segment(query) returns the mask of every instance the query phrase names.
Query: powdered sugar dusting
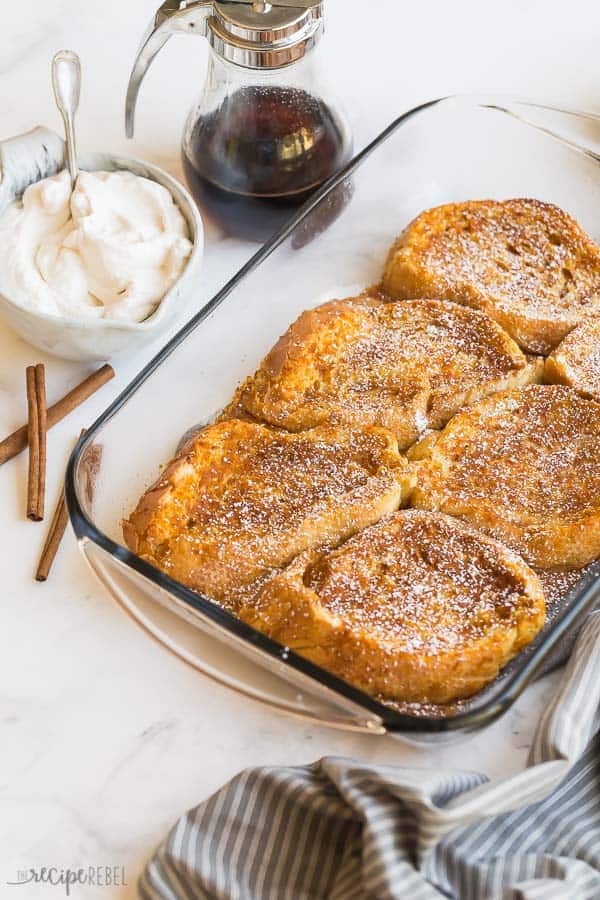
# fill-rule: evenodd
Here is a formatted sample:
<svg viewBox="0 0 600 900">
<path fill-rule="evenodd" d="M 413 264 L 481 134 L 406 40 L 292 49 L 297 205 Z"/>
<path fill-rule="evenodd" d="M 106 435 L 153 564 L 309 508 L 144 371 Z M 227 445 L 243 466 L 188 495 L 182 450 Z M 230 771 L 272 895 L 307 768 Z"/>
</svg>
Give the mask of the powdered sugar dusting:
<svg viewBox="0 0 600 900">
<path fill-rule="evenodd" d="M 240 613 L 244 619 L 281 642 L 368 692 L 398 700 L 445 702 L 470 695 L 494 677 L 504 664 L 539 631 L 544 621 L 544 598 L 537 578 L 514 553 L 449 517 L 415 510 L 400 510 L 354 536 L 335 550 L 322 552 L 307 561 L 299 559 L 286 572 L 266 584 L 262 592 Z"/>
<path fill-rule="evenodd" d="M 432 656 L 464 648 L 495 630 L 513 627 L 537 605 L 525 569 L 511 565 L 512 557 L 508 552 L 452 519 L 412 510 L 399 513 L 373 526 L 346 542 L 340 549 L 324 555 L 304 573 L 303 583 L 316 593 L 322 606 L 355 629 L 365 631 L 391 650 Z"/>
<path fill-rule="evenodd" d="M 375 289 L 303 313 L 268 355 L 258 372 L 240 388 L 223 421 L 200 432 L 141 501 L 126 527 L 137 551 L 177 579 L 241 614 L 288 647 L 300 652 L 398 709 L 416 715 L 447 715 L 465 707 L 460 697 L 478 690 L 541 629 L 544 618 L 542 584 L 551 618 L 583 572 L 578 567 L 600 554 L 600 414 L 600 384 L 600 318 L 587 320 L 567 336 L 553 356 L 565 372 L 559 376 L 582 394 L 563 386 L 532 386 L 494 393 L 502 388 L 535 380 L 537 368 L 489 316 L 502 323 L 526 349 L 546 353 L 578 322 L 600 313 L 600 251 L 569 216 L 548 204 L 530 200 L 453 204 L 424 213 L 409 227 L 391 253 L 383 285 L 405 299 L 394 302 Z M 438 439 L 427 443 L 411 464 L 418 477 L 412 505 L 452 514 L 455 518 L 415 509 L 394 513 L 402 499 L 408 467 L 397 451 L 449 423 Z M 535 576 L 514 551 L 536 566 L 553 566 Z"/>
<path fill-rule="evenodd" d="M 288 562 L 299 552 L 327 540 L 336 542 L 379 515 L 398 506 L 401 492 L 394 467 L 406 468 L 395 447 L 392 437 L 384 432 L 322 428 L 300 436 L 277 432 L 249 422 L 232 420 L 206 427 L 166 471 L 129 518 L 137 534 L 138 550 L 171 576 L 219 601 L 229 602 L 230 594 Z"/>
<path fill-rule="evenodd" d="M 553 354 L 549 362 L 555 364 L 551 370 L 552 374 L 557 371 L 559 376 L 556 380 L 562 381 L 576 389 L 585 396 L 600 400 L 600 318 L 594 318 L 586 321 L 573 330 L 561 343 Z"/>
<path fill-rule="evenodd" d="M 553 333 L 558 335 L 554 344 L 579 321 L 590 314 L 600 312 L 600 252 L 597 246 L 567 214 L 553 205 L 530 199 L 517 199 L 506 201 L 472 201 L 438 207 L 423 213 L 410 225 L 392 252 L 386 271 L 385 286 L 393 297 L 440 296 L 484 309 L 497 318 L 533 352 L 549 352 L 553 345 L 547 343 Z"/>
<path fill-rule="evenodd" d="M 584 399 L 567 387 L 532 385 L 518 390 L 499 394 L 468 409 L 453 419 L 434 448 L 431 459 L 423 463 L 420 469 L 416 501 L 419 506 L 441 510 L 464 518 L 511 546 L 530 563 L 541 567 L 583 565 L 600 553 L 600 545 L 596 546 L 593 528 L 586 529 L 586 523 L 600 522 L 600 404 Z"/>
<path fill-rule="evenodd" d="M 532 379 L 531 364 L 501 329 L 486 315 L 445 301 L 427 300 L 387 303 L 368 297 L 338 301 L 302 315 L 281 339 L 242 392 L 241 399 L 246 410 L 261 420 L 296 431 L 327 422 L 356 425 L 375 424 L 392 429 L 403 447 L 415 441 L 427 427 L 441 427 L 470 397 L 489 394 L 510 378 Z"/>
</svg>

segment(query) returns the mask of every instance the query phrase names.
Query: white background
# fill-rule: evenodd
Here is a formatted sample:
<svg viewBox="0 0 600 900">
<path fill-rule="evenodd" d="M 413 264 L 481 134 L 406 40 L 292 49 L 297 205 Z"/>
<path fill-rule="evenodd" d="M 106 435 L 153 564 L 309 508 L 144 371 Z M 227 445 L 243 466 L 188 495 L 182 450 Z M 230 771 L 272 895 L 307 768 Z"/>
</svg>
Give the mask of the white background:
<svg viewBox="0 0 600 900">
<path fill-rule="evenodd" d="M 48 584 L 36 585 L 32 575 L 46 528 L 24 520 L 26 460 L 24 455 L 0 469 L 0 636 L 0 892 L 17 899 L 60 896 L 60 888 L 9 887 L 19 867 L 49 866 L 125 865 L 129 888 L 75 891 L 72 897 L 134 897 L 136 874 L 181 811 L 198 802 L 240 769 L 255 764 L 300 764 L 330 753 L 399 764 L 472 767 L 497 775 L 522 767 L 534 724 L 555 682 L 552 677 L 533 687 L 511 713 L 485 733 L 458 745 L 429 751 L 414 749 L 387 738 L 362 738 L 318 729 L 274 714 L 197 676 L 145 638 L 116 608 L 86 568 L 69 532 Z M 329 75 L 346 104 L 359 147 L 402 110 L 427 98 L 458 91 L 511 93 L 594 110 L 600 109 L 600 5 L 594 0 L 452 0 L 422 0 L 414 3 L 384 0 L 328 0 L 327 56 Z M 118 151 L 145 158 L 179 174 L 179 138 L 185 113 L 200 89 L 207 55 L 201 39 L 174 39 L 154 64 L 140 97 L 136 140 L 125 141 L 122 125 L 125 86 L 137 43 L 155 7 L 147 0 L 2 0 L 0 7 L 0 139 L 41 124 L 60 128 L 50 91 L 49 64 L 54 51 L 67 46 L 82 55 L 84 79 L 78 125 L 80 149 Z M 83 377 L 87 367 L 43 357 L 0 325 L 0 435 L 24 422 L 24 366 L 39 360 L 46 362 L 50 403 Z M 88 424 L 141 365 L 149 351 L 119 365 L 118 377 L 102 393 L 52 431 L 49 440 L 48 504 L 53 507 L 69 448 L 82 425 Z M 206 265 L 197 300 L 199 306 L 252 249 L 209 228 Z"/>
</svg>

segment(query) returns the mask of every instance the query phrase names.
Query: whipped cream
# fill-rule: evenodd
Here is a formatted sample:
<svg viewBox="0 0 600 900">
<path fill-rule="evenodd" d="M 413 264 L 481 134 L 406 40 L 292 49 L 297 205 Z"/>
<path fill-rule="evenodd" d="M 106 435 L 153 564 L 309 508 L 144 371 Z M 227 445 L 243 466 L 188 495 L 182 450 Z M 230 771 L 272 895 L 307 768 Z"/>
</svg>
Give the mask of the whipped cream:
<svg viewBox="0 0 600 900">
<path fill-rule="evenodd" d="M 68 318 L 101 318 L 133 322 L 141 321 L 153 312 L 182 271 L 192 250 L 185 221 L 168 190 L 155 182 L 126 171 L 106 172 L 80 172 L 73 193 L 68 172 L 64 171 L 29 186 L 20 200 L 12 204 L 0 219 L 0 290 L 13 302 L 28 309 Z"/>
</svg>

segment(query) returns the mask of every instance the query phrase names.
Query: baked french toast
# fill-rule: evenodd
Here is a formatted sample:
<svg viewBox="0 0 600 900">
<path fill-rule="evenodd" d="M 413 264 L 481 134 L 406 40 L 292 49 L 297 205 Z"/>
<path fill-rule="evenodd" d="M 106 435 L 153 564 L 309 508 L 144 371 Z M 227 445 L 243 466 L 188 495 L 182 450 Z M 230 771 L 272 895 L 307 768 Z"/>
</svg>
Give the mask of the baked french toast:
<svg viewBox="0 0 600 900">
<path fill-rule="evenodd" d="M 415 453 L 416 485 L 410 504 L 422 509 L 437 510 L 459 517 L 516 550 L 530 565 L 541 568 L 576 568 L 584 566 L 600 554 L 600 403 L 582 397 L 569 387 L 557 385 L 532 385 L 499 393 L 462 411 L 454 417 L 436 439 L 429 437 L 423 450 Z"/>
<path fill-rule="evenodd" d="M 538 360 L 529 360 L 504 330 L 485 314 L 445 301 L 426 299 L 387 304 L 376 298 L 365 296 L 330 302 L 301 314 L 274 346 L 254 376 L 242 386 L 237 401 L 254 418 L 291 431 L 300 431 L 326 422 L 348 426 L 378 425 L 394 432 L 402 449 L 414 442 L 425 428 L 440 428 L 461 406 L 497 390 L 538 380 L 543 369 Z"/>
<path fill-rule="evenodd" d="M 409 492 L 410 480 L 407 462 L 399 453 L 394 435 L 379 428 L 349 429 L 324 427 L 297 435 L 278 432 L 253 423 L 234 419 L 211 425 L 196 434 L 147 491 L 122 527 L 128 547 L 180 582 L 233 609 L 246 588 L 292 560 L 299 553 L 325 543 L 336 543 L 401 506 Z"/>
<path fill-rule="evenodd" d="M 573 387 L 582 395 L 600 401 L 600 318 L 591 318 L 582 323 L 567 335 L 550 356 L 545 361 L 544 377 L 547 382 L 564 384 Z"/>
<path fill-rule="evenodd" d="M 252 603 L 241 607 L 239 617 L 261 631 L 366 692 L 391 700 L 443 703 L 472 695 L 495 677 L 503 666 L 535 636 L 545 621 L 545 599 L 537 576 L 513 551 L 456 520 L 440 514 L 405 509 L 360 532 L 335 550 L 302 554 L 286 570 L 269 581 Z"/>
<path fill-rule="evenodd" d="M 449 204 L 423 213 L 410 224 L 389 252 L 382 287 L 305 311 L 288 329 L 214 423 L 195 432 L 122 524 L 127 546 L 167 574 L 220 604 L 254 627 L 373 696 L 396 702 L 445 703 L 471 696 L 491 681 L 508 661 L 535 637 L 556 602 L 600 553 L 600 401 L 600 254 L 600 249 L 565 212 L 541 201 L 523 199 Z"/>
<path fill-rule="evenodd" d="M 574 327 L 591 314 L 600 314 L 600 248 L 567 213 L 552 204 L 530 199 L 515 199 L 503 201 L 487 200 L 448 204 L 421 213 L 402 233 L 390 250 L 384 272 L 383 288 L 391 298 L 442 297 L 484 311 L 502 325 L 521 347 L 533 353 L 547 355 Z"/>
</svg>

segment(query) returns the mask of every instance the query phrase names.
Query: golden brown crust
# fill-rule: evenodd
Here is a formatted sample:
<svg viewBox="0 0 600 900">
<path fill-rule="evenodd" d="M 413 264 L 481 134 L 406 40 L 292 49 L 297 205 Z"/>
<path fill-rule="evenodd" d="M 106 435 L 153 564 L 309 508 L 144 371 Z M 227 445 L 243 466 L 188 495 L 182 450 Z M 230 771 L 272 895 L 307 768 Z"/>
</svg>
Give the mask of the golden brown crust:
<svg viewBox="0 0 600 900">
<path fill-rule="evenodd" d="M 252 417 L 295 432 L 327 422 L 348 425 L 378 425 L 393 430 L 402 449 L 410 445 L 426 427 L 440 428 L 461 406 L 497 390 L 538 380 L 542 372 L 538 360 L 528 360 L 513 340 L 485 314 L 445 301 L 426 299 L 396 303 L 382 303 L 378 298 L 364 297 L 330 302 L 303 313 L 274 346 L 253 378 L 249 379 L 240 390 L 238 402 Z"/>
<path fill-rule="evenodd" d="M 548 354 L 572 328 L 591 314 L 600 314 L 600 248 L 568 214 L 551 204 L 527 198 L 504 201 L 473 201 L 445 205 L 423 212 L 402 233 L 389 252 L 383 279 L 384 290 L 392 299 L 438 296 L 482 310 L 497 320 L 522 347 L 535 353 Z"/>
<path fill-rule="evenodd" d="M 417 482 L 410 503 L 419 508 L 441 511 L 459 517 L 512 547 L 531 565 L 542 568 L 581 567 L 600 555 L 600 404 L 583 398 L 570 388 L 556 385 L 531 385 L 520 389 L 499 393 L 459 413 L 424 451 L 423 461 L 415 463 Z"/>
<path fill-rule="evenodd" d="M 216 419 L 216 422 L 225 421 L 235 419 L 262 424 L 259 420 L 245 409 L 241 401 L 242 394 L 251 382 L 251 378 L 249 376 L 241 383 L 235 391 L 233 396 L 230 402 L 223 410 Z"/>
<path fill-rule="evenodd" d="M 545 360 L 545 380 L 550 383 L 559 383 L 573 387 L 584 396 L 600 401 L 600 318 L 593 318 L 585 321 L 566 336 L 553 353 Z"/>
<path fill-rule="evenodd" d="M 394 700 L 441 703 L 472 695 L 495 677 L 508 660 L 533 639 L 543 624 L 545 613 L 544 595 L 536 575 L 515 553 L 448 516 L 405 509 L 354 536 L 335 551 L 302 555 L 284 572 L 268 583 L 252 604 L 242 607 L 240 615 L 246 622 L 366 692 Z"/>
<path fill-rule="evenodd" d="M 174 578 L 216 600 L 235 606 L 234 592 L 290 562 L 297 553 L 325 543 L 335 543 L 399 507 L 409 492 L 410 478 L 406 461 L 398 452 L 397 443 L 391 433 L 375 428 L 353 430 L 325 427 L 298 435 L 275 431 L 256 424 L 234 419 L 211 425 L 196 434 L 142 498 L 122 527 L 128 547 Z"/>
<path fill-rule="evenodd" d="M 600 398 L 600 363 L 592 361 L 600 334 L 600 250 L 570 217 L 554 206 L 531 200 L 452 204 L 421 214 L 390 250 L 384 280 L 385 294 L 375 289 L 304 312 L 272 349 L 257 372 L 240 386 L 217 422 L 194 434 L 122 524 L 127 546 L 172 577 L 224 605 L 252 625 L 367 692 L 396 702 L 444 703 L 473 695 L 498 674 L 503 665 L 533 638 L 544 622 L 544 592 L 550 605 L 574 578 L 573 571 L 600 555 L 600 406 L 567 387 L 530 385 L 542 379 L 571 383 L 582 394 Z M 548 360 L 525 355 L 507 331 L 527 350 L 545 354 L 570 332 Z M 539 579 L 517 553 L 543 571 Z M 410 500 L 416 509 L 395 512 Z M 409 447 L 410 465 L 398 451 Z"/>
</svg>

